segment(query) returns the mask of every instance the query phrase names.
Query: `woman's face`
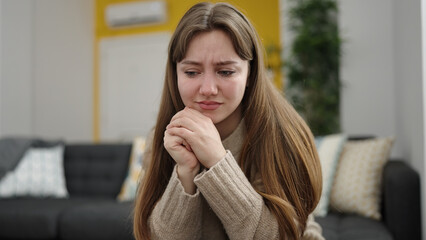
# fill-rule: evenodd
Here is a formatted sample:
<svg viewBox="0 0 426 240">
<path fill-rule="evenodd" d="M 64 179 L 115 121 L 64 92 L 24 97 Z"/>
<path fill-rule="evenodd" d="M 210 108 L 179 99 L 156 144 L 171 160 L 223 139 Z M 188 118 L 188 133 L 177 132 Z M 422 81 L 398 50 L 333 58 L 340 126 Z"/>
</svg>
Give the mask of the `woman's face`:
<svg viewBox="0 0 426 240">
<path fill-rule="evenodd" d="M 241 102 L 245 92 L 248 75 L 248 61 L 240 58 L 233 47 L 231 40 L 227 34 L 220 30 L 212 30 L 214 31 L 201 33 L 195 36 L 189 44 L 186 55 L 183 60 L 177 63 L 177 74 L 179 91 L 183 102 L 186 106 L 197 110 L 204 115 L 209 117 L 218 128 L 220 133 L 220 126 L 226 126 L 235 128 L 241 120 Z"/>
</svg>

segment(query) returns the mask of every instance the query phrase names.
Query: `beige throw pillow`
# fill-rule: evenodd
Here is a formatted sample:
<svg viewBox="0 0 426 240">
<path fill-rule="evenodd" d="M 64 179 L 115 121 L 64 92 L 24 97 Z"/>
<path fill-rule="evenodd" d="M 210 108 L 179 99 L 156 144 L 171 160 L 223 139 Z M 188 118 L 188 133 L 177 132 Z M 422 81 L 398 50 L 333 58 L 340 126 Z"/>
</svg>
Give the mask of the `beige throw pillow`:
<svg viewBox="0 0 426 240">
<path fill-rule="evenodd" d="M 142 168 L 142 163 L 143 157 L 145 150 L 145 146 L 146 142 L 144 137 L 139 137 L 134 139 L 132 146 L 132 151 L 130 159 L 128 171 L 126 179 L 125 179 L 120 192 L 117 198 L 120 201 L 130 201 L 134 200 L 137 191 L 138 183 L 139 178 L 144 175 L 144 171 Z"/>
<path fill-rule="evenodd" d="M 332 208 L 338 211 L 349 213 L 355 213 L 367 217 L 379 220 L 381 217 L 380 210 L 381 184 L 383 168 L 388 159 L 393 142 L 393 138 L 378 138 L 376 139 L 357 141 L 348 141 L 345 145 L 338 165 L 336 174 L 331 193 L 330 203 Z"/>
</svg>

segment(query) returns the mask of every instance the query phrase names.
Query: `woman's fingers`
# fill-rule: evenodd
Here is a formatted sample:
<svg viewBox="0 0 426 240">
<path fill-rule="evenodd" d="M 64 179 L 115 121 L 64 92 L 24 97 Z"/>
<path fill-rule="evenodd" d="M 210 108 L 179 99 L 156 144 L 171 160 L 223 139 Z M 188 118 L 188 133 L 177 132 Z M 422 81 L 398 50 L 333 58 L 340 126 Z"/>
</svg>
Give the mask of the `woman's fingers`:
<svg viewBox="0 0 426 240">
<path fill-rule="evenodd" d="M 166 129 L 177 128 L 185 128 L 191 131 L 194 131 L 198 129 L 197 122 L 196 122 L 189 117 L 185 116 L 179 118 L 177 118 L 173 120 L 167 125 Z"/>
<path fill-rule="evenodd" d="M 222 144 L 220 136 L 216 128 L 211 119 L 205 116 L 193 109 L 185 108 L 185 109 L 176 114 L 172 119 L 170 123 L 167 127 L 167 132 L 172 135 L 178 136 L 183 139 L 182 145 L 191 149 L 190 151 L 194 153 L 197 159 L 206 167 L 210 167 L 219 161 L 224 156 L 226 152 Z"/>
<path fill-rule="evenodd" d="M 186 119 L 186 123 L 192 123 L 211 122 L 211 119 L 205 116 L 196 110 L 186 107 L 185 108 L 174 115 L 171 120 L 170 123 L 173 123 L 177 121 L 175 120 L 179 120 Z"/>
<path fill-rule="evenodd" d="M 165 130 L 164 141 L 164 146 L 167 151 L 177 164 L 181 166 L 186 166 L 186 168 L 191 169 L 192 169 L 196 168 L 199 163 L 189 144 L 181 137 L 177 135 L 173 134 L 173 132 L 169 130 Z"/>
<path fill-rule="evenodd" d="M 164 146 L 167 151 L 176 163 L 177 169 L 178 178 L 179 178 L 185 191 L 190 194 L 194 194 L 196 187 L 193 180 L 198 173 L 200 169 L 200 163 L 191 149 L 189 145 L 184 139 L 178 136 L 171 134 L 169 130 L 166 130 L 164 136 Z"/>
<path fill-rule="evenodd" d="M 187 108 L 185 108 L 185 109 L 179 112 L 173 117 L 171 121 L 166 128 L 166 129 L 177 128 L 184 128 L 190 131 L 191 132 L 195 132 L 199 133 L 204 132 L 208 129 L 212 129 L 216 130 L 216 128 L 210 118 L 209 118 L 205 116 L 193 109 Z"/>
<path fill-rule="evenodd" d="M 166 129 L 167 134 L 168 134 L 172 136 L 176 136 L 182 139 L 182 143 L 180 144 L 185 145 L 190 145 L 188 141 L 189 138 L 191 138 L 191 133 L 193 133 L 192 131 L 186 128 L 182 127 L 170 127 Z M 185 144 L 184 143 L 185 140 Z"/>
<path fill-rule="evenodd" d="M 182 144 L 183 144 L 188 151 L 192 152 L 192 148 L 191 147 L 186 141 L 187 140 L 183 140 Z"/>
<path fill-rule="evenodd" d="M 165 133 L 164 140 L 164 145 L 167 150 L 179 150 L 180 147 L 182 147 L 183 141 L 183 139 L 182 138 L 177 136 L 174 134 L 170 134 L 170 131 L 167 130 Z"/>
</svg>

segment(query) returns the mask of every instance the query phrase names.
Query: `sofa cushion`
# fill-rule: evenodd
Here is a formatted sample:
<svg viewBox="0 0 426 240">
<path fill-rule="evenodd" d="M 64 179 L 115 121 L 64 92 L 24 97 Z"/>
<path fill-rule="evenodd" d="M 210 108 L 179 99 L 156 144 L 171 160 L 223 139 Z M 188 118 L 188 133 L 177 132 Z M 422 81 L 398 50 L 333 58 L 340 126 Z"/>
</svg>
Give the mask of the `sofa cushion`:
<svg viewBox="0 0 426 240">
<path fill-rule="evenodd" d="M 82 205 L 99 201 L 99 199 L 63 199 L 45 198 L 41 199 L 35 198 L 12 198 L 0 200 L 0 239 L 6 239 L 10 238 L 17 239 L 57 239 L 58 233 L 58 224 L 59 218 L 62 212 L 69 207 L 77 205 Z"/>
<path fill-rule="evenodd" d="M 383 167 L 388 159 L 393 142 L 393 137 L 387 138 L 377 138 L 369 140 L 350 141 L 345 144 L 338 166 L 332 189 L 330 201 L 331 208 L 342 212 L 351 213 L 355 213 L 366 217 L 370 217 L 377 220 L 381 219 L 380 209 L 381 199 L 380 195 L 381 191 L 383 171 Z"/>
<path fill-rule="evenodd" d="M 73 207 L 66 210 L 60 219 L 60 239 L 101 239 L 105 240 L 110 239 L 121 239 L 119 240 L 133 239 L 132 224 L 132 202 L 119 202 L 112 201 L 108 202 L 97 203 Z"/>
<path fill-rule="evenodd" d="M 131 149 L 131 144 L 76 144 L 74 145 L 66 145 L 64 155 L 64 162 L 65 174 L 68 191 L 70 196 L 86 196 L 116 198 L 119 192 L 127 172 Z"/>
<path fill-rule="evenodd" d="M 323 230 L 323 235 L 325 239 L 330 240 L 391 240 L 393 239 L 390 233 L 382 221 L 375 220 L 357 215 L 353 214 L 345 214 L 333 212 L 329 212 L 329 214 L 325 217 L 316 217 L 315 219 L 321 226 Z"/>
<path fill-rule="evenodd" d="M 133 140 L 131 156 L 129 163 L 129 166 L 126 179 L 125 179 L 121 189 L 120 193 L 117 198 L 120 201 L 130 201 L 135 199 L 136 194 L 139 181 L 144 175 L 145 171 L 142 168 L 142 163 L 146 145 L 146 140 L 142 137 L 138 137 Z"/>
<path fill-rule="evenodd" d="M 323 136 L 319 136 L 315 137 L 315 142 L 320 160 L 322 172 L 323 183 L 322 194 L 319 202 L 314 212 L 314 216 L 326 216 L 328 212 L 330 196 L 334 178 L 337 166 L 342 150 L 347 138 L 347 136 L 343 134 L 333 134 L 331 135 Z"/>
</svg>

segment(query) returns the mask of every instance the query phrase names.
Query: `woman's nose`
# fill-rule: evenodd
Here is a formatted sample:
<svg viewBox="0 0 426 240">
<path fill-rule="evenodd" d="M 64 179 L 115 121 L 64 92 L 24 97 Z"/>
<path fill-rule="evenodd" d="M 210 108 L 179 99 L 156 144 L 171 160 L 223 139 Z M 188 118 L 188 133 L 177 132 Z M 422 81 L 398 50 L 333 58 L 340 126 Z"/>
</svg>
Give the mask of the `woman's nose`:
<svg viewBox="0 0 426 240">
<path fill-rule="evenodd" d="M 214 75 L 210 74 L 206 74 L 204 78 L 201 80 L 200 93 L 202 95 L 208 96 L 211 95 L 215 95 L 219 92 L 218 91 L 216 80 Z"/>
</svg>

